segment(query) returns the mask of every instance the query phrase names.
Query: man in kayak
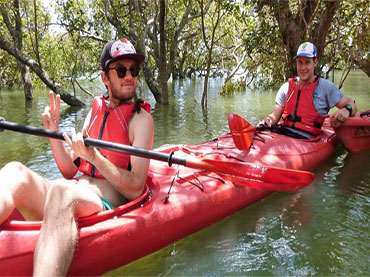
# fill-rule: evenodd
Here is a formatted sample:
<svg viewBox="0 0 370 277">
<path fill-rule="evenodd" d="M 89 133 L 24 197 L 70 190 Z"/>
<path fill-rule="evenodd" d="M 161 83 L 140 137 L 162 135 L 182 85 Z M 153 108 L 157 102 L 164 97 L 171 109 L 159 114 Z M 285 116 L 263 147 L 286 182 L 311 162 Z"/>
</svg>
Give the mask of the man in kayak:
<svg viewBox="0 0 370 277">
<path fill-rule="evenodd" d="M 330 81 L 314 75 L 315 68 L 318 64 L 317 51 L 316 46 L 309 42 L 303 42 L 298 49 L 297 54 L 294 58 L 296 61 L 298 77 L 290 79 L 280 87 L 275 99 L 275 104 L 272 112 L 262 120 L 261 124 L 272 128 L 271 131 L 295 137 L 310 139 L 320 134 L 324 118 L 332 107 L 336 106 L 338 109 L 331 117 L 331 124 L 335 129 L 342 124 L 351 116 L 355 114 L 357 110 L 355 101 L 347 97 Z M 280 118 L 283 119 L 278 127 L 274 126 L 279 122 Z"/>
<path fill-rule="evenodd" d="M 137 53 L 132 44 L 125 39 L 108 42 L 104 47 L 101 58 L 102 73 L 101 78 L 107 89 L 107 94 L 94 98 L 93 105 L 86 119 L 82 132 L 77 134 L 73 128 L 70 136 L 64 135 L 68 147 L 60 140 L 50 139 L 52 151 L 58 167 L 65 179 L 51 181 L 44 178 L 18 162 L 12 162 L 3 167 L 0 172 L 0 224 L 17 208 L 27 220 L 44 220 L 34 255 L 34 275 L 53 276 L 66 275 L 73 257 L 78 238 L 78 228 L 76 222 L 77 217 L 90 215 L 120 205 L 141 195 L 144 189 L 150 161 L 140 157 L 100 150 L 85 146 L 83 137 L 87 136 L 131 145 L 137 147 L 148 149 L 152 148 L 154 132 L 154 127 L 149 104 L 138 101 L 134 102 L 139 68 L 145 57 Z M 46 107 L 42 116 L 45 128 L 55 131 L 59 131 L 60 107 L 60 95 L 55 96 L 51 91 L 50 96 L 50 107 Z"/>
</svg>

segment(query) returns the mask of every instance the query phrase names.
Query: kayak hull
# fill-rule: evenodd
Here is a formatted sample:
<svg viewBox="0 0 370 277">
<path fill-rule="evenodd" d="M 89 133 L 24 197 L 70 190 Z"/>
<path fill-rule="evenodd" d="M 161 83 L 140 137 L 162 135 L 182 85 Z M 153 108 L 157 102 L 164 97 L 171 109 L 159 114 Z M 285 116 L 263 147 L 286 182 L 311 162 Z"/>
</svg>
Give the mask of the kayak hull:
<svg viewBox="0 0 370 277">
<path fill-rule="evenodd" d="M 148 176 L 146 192 L 139 198 L 125 205 L 84 218 L 79 218 L 79 242 L 69 271 L 69 275 L 98 275 L 117 268 L 156 251 L 173 242 L 213 224 L 238 211 L 263 199 L 274 192 L 266 189 L 255 189 L 225 180 L 218 173 L 202 172 L 182 166 L 169 166 L 162 162 L 152 160 Z M 327 158 L 334 150 L 337 143 L 333 129 L 326 128 L 321 137 L 313 140 L 298 140 L 267 132 L 256 133 L 252 146 L 248 151 L 241 151 L 235 148 L 230 134 L 224 134 L 214 140 L 197 145 L 168 145 L 155 149 L 167 154 L 173 151 L 176 156 L 198 156 L 228 160 L 239 160 L 264 165 L 296 169 L 310 170 Z M 0 273 L 6 275 L 32 275 L 33 254 L 42 222 L 24 222 L 15 211 L 11 218 L 0 227 Z"/>
<path fill-rule="evenodd" d="M 347 119 L 343 125 L 335 130 L 338 139 L 349 152 L 357 152 L 366 149 L 370 149 L 370 110 L 362 113 L 356 113 L 356 115 Z"/>
</svg>

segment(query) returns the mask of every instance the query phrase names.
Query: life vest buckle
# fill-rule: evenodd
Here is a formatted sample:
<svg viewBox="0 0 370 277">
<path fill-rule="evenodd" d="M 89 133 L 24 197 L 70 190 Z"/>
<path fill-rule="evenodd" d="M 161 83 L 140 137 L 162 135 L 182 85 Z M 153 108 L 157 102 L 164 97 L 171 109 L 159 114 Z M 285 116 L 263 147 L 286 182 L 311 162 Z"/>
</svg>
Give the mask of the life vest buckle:
<svg viewBox="0 0 370 277">
<path fill-rule="evenodd" d="M 294 114 L 289 114 L 287 117 L 287 119 L 293 122 L 301 122 L 301 117 Z"/>
</svg>

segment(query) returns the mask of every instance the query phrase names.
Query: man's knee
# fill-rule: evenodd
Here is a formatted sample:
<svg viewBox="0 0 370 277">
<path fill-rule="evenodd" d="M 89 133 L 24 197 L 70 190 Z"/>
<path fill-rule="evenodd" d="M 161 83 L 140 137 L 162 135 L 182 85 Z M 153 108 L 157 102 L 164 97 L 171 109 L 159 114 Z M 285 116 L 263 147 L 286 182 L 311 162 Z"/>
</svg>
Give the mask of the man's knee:
<svg viewBox="0 0 370 277">
<path fill-rule="evenodd" d="M 60 183 L 54 183 L 49 189 L 47 193 L 46 201 L 45 206 L 45 216 L 48 212 L 52 211 L 61 210 L 66 210 L 70 209 L 73 210 L 73 203 L 74 205 L 73 195 L 68 184 L 62 182 Z"/>
<path fill-rule="evenodd" d="M 26 174 L 29 170 L 27 167 L 20 162 L 16 161 L 14 161 L 7 163 L 1 170 L 2 174 L 13 174 L 14 177 L 18 177 L 21 175 Z"/>
<path fill-rule="evenodd" d="M 30 184 L 29 180 L 31 175 L 31 170 L 27 167 L 21 163 L 17 161 L 14 161 L 7 164 L 1 169 L 0 173 L 3 180 L 5 179 L 5 181 L 2 181 L 1 185 L 8 188 L 9 189 L 13 192 L 18 191 L 18 189 L 22 188 L 29 185 Z"/>
</svg>

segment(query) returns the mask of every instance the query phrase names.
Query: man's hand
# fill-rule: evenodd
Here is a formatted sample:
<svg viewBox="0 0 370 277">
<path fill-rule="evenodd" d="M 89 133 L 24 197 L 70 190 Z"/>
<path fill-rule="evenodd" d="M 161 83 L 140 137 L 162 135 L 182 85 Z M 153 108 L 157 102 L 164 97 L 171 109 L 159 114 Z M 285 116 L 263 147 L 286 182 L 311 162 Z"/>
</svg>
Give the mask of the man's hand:
<svg viewBox="0 0 370 277">
<path fill-rule="evenodd" d="M 85 129 L 83 131 L 76 134 L 75 128 L 71 128 L 71 137 L 70 137 L 65 133 L 63 133 L 63 136 L 66 142 L 70 147 L 73 152 L 74 155 L 84 159 L 92 163 L 93 163 L 93 160 L 98 153 L 98 151 L 96 148 L 87 146 L 84 143 L 84 137 L 87 137 L 87 133 Z"/>
<path fill-rule="evenodd" d="M 56 95 L 56 99 L 54 101 L 54 94 L 51 90 L 49 93 L 50 103 L 50 108 L 49 106 L 45 107 L 44 111 L 42 115 L 44 128 L 49 130 L 58 131 L 59 129 L 60 109 L 60 94 Z"/>
<path fill-rule="evenodd" d="M 341 126 L 349 117 L 349 111 L 343 108 L 342 109 L 338 109 L 331 117 L 330 122 L 332 127 L 337 128 Z"/>
<path fill-rule="evenodd" d="M 257 124 L 260 125 L 261 125 L 271 128 L 273 124 L 273 121 L 271 117 L 269 116 L 266 117 L 261 121 Z"/>
</svg>

